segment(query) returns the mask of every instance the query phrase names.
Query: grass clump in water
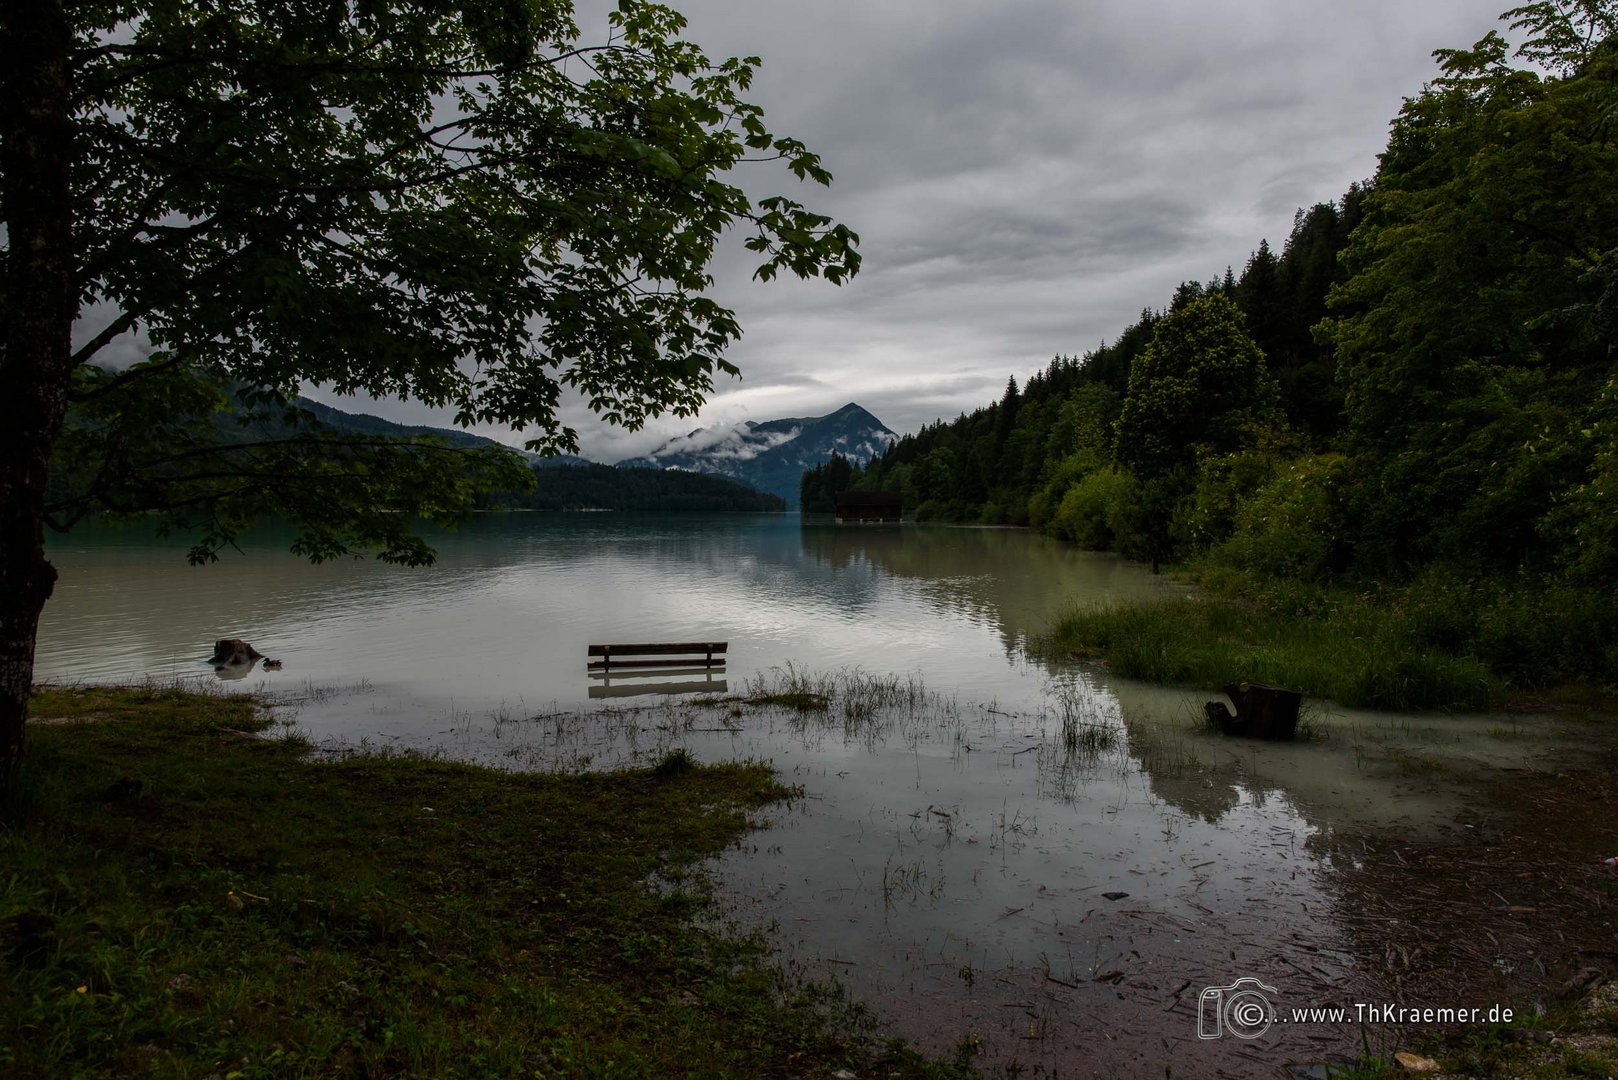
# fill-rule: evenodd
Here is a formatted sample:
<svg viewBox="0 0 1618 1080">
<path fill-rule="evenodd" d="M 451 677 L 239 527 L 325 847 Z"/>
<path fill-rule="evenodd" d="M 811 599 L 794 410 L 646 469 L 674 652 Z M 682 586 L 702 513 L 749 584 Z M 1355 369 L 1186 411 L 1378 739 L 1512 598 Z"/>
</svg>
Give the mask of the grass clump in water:
<svg viewBox="0 0 1618 1080">
<path fill-rule="evenodd" d="M 803 714 L 831 712 L 835 708 L 850 731 L 863 729 L 886 720 L 909 720 L 928 710 L 948 711 L 935 695 L 929 695 L 918 675 L 873 674 L 858 668 L 840 670 L 830 673 L 813 673 L 789 663 L 754 676 L 745 685 L 741 700 L 754 707 L 773 706 Z"/>
<path fill-rule="evenodd" d="M 761 674 L 755 676 L 746 683 L 743 698 L 746 703 L 753 706 L 774 706 L 802 713 L 828 711 L 835 687 L 833 681 L 824 676 L 818 676 L 797 667 L 789 662 L 785 667 L 772 669 L 769 675 Z"/>
<path fill-rule="evenodd" d="M 1056 717 L 1059 721 L 1062 746 L 1068 754 L 1092 759 L 1117 745 L 1121 719 L 1104 716 L 1100 700 L 1091 686 L 1081 681 L 1072 681 L 1057 685 L 1053 694 Z"/>
<path fill-rule="evenodd" d="M 668 751 L 652 769 L 652 774 L 661 779 L 671 779 L 686 775 L 697 767 L 697 763 L 686 748 L 678 747 Z"/>
<path fill-rule="evenodd" d="M 42 690 L 34 700 L 25 788 L 0 832 L 0 1074 L 19 1077 L 206 1076 L 524 1077 L 558 1075 L 829 1075 L 838 1070 L 903 1075 L 940 1075 L 942 1069 L 903 1051 L 874 1048 L 854 1011 L 827 1012 L 773 970 L 759 940 L 733 938 L 691 918 L 707 904 L 697 865 L 736 843 L 755 809 L 789 794 L 762 765 L 705 766 L 673 754 L 657 770 L 562 776 L 513 774 L 413 756 L 312 761 L 298 744 L 257 736 L 270 722 L 250 699 L 193 696 L 166 689 Z"/>
</svg>

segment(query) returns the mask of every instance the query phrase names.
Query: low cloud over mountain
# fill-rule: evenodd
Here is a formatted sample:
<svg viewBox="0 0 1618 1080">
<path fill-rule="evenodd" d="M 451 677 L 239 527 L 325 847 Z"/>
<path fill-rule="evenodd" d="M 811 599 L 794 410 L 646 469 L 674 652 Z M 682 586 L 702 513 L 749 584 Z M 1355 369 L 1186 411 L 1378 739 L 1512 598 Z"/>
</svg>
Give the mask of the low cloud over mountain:
<svg viewBox="0 0 1618 1080">
<path fill-rule="evenodd" d="M 699 429 L 671 439 L 649 454 L 617 462 L 621 466 L 672 469 L 715 474 L 736 479 L 785 498 L 790 506 L 797 505 L 801 473 L 837 454 L 864 465 L 897 439 L 897 435 L 861 406 L 851 402 L 827 416 L 777 419 L 761 423 L 750 421 L 727 427 Z"/>
</svg>

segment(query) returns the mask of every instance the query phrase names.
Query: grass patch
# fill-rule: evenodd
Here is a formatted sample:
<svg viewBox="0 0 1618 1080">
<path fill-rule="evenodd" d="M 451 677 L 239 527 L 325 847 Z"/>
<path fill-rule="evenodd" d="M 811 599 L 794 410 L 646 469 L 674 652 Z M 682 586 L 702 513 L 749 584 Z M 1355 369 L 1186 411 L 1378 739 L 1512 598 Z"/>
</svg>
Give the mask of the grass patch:
<svg viewBox="0 0 1618 1080">
<path fill-rule="evenodd" d="M 1440 1076 L 1467 1076 L 1476 1080 L 1557 1080 L 1579 1077 L 1608 1078 L 1618 1074 L 1618 995 L 1610 985 L 1601 987 L 1583 1001 L 1553 1001 L 1542 1013 L 1529 1013 L 1513 1024 L 1465 1028 L 1446 1036 L 1415 1041 L 1423 1056 L 1429 1055 L 1440 1064 Z M 1327 1071 L 1332 1080 L 1400 1080 L 1413 1074 L 1396 1061 L 1369 1056 L 1353 1066 Z"/>
<path fill-rule="evenodd" d="M 1456 779 L 1468 777 L 1471 773 L 1465 767 L 1447 759 L 1435 755 L 1419 753 L 1390 747 L 1386 752 L 1386 756 L 1401 775 L 1417 777 L 1422 776 Z"/>
<path fill-rule="evenodd" d="M 1217 595 L 1141 605 L 1121 605 L 1074 611 L 1059 621 L 1044 646 L 1061 655 L 1102 658 L 1121 676 L 1156 682 L 1216 689 L 1228 683 L 1261 682 L 1289 687 L 1348 706 L 1402 711 L 1428 709 L 1456 711 L 1483 710 L 1504 699 L 1508 682 L 1475 656 L 1454 653 L 1423 640 L 1410 617 L 1350 594 L 1311 590 L 1310 603 L 1300 605 L 1293 589 L 1256 596 Z"/>
<path fill-rule="evenodd" d="M 830 677 L 810 673 L 789 662 L 784 667 L 773 669 L 769 674 L 760 673 L 748 681 L 743 697 L 744 703 L 756 707 L 777 707 L 800 713 L 814 713 L 827 712 L 836 689 L 835 680 Z"/>
<path fill-rule="evenodd" d="M 698 767 L 696 761 L 684 747 L 669 750 L 652 769 L 652 774 L 661 779 L 669 779 L 683 776 Z"/>
<path fill-rule="evenodd" d="M 1062 745 L 1067 754 L 1093 760 L 1104 751 L 1112 749 L 1117 743 L 1121 724 L 1111 722 L 1103 713 L 1097 698 L 1085 683 L 1066 683 L 1056 687 L 1054 698 L 1055 712 L 1059 720 Z"/>
<path fill-rule="evenodd" d="M 1188 568 L 1206 595 L 1142 606 L 1115 606 L 1076 611 L 1059 622 L 1044 644 L 1058 654 L 1104 657 L 1122 676 L 1215 688 L 1230 682 L 1259 681 L 1288 686 L 1350 706 L 1381 709 L 1469 711 L 1509 705 L 1534 709 L 1560 703 L 1610 709 L 1618 700 L 1618 606 L 1599 590 L 1580 590 L 1533 578 L 1471 578 L 1434 566 L 1399 588 L 1372 583 L 1356 588 L 1258 576 L 1207 560 Z"/>
<path fill-rule="evenodd" d="M 752 707 L 778 707 L 807 719 L 822 713 L 827 720 L 839 720 L 847 734 L 867 730 L 887 719 L 900 722 L 913 721 L 925 714 L 950 714 L 954 706 L 927 692 L 918 675 L 877 675 L 855 668 L 828 673 L 814 673 L 790 663 L 752 676 L 745 685 L 740 701 Z"/>
<path fill-rule="evenodd" d="M 39 692 L 31 728 L 25 785 L 0 834 L 0 1075 L 15 1076 L 387 1077 L 825 1075 L 844 1067 L 865 1075 L 942 1075 L 948 1067 L 869 1041 L 859 1009 L 793 988 L 769 965 L 761 942 L 726 935 L 693 918 L 708 906 L 698 863 L 738 841 L 754 809 L 790 795 L 763 765 L 702 766 L 676 751 L 654 770 L 564 777 L 512 774 L 412 756 L 308 761 L 298 740 L 254 737 L 268 722 L 250 699 L 192 696 L 170 690 L 90 688 Z"/>
<path fill-rule="evenodd" d="M 779 692 L 751 695 L 745 699 L 746 704 L 759 707 L 772 706 L 786 709 L 797 712 L 827 712 L 830 705 L 830 698 L 825 695 L 806 692 Z"/>
</svg>

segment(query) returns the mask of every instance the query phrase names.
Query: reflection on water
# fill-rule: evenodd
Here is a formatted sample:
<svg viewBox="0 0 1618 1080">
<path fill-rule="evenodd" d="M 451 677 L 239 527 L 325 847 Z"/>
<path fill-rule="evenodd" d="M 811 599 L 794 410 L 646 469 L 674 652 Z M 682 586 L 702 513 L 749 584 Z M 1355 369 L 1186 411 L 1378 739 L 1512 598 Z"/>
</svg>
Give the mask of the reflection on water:
<svg viewBox="0 0 1618 1080">
<path fill-rule="evenodd" d="M 1136 567 L 1009 530 L 839 528 L 784 516 L 654 519 L 595 514 L 490 516 L 441 539 L 439 565 L 415 571 L 349 561 L 314 568 L 280 553 L 269 535 L 214 568 L 186 568 L 178 547 L 138 536 L 76 536 L 51 552 L 63 575 L 40 635 L 41 678 L 203 674 L 213 640 L 241 636 L 286 663 L 244 681 L 279 697 L 304 729 L 323 744 L 423 747 L 511 768 L 598 768 L 645 763 L 678 746 L 702 759 L 767 758 L 804 793 L 716 866 L 716 878 L 744 923 L 771 927 L 789 968 L 843 981 L 875 1003 L 893 1030 L 942 1052 L 975 1033 L 988 1060 L 1125 1075 L 1261 1074 L 1258 1066 L 1359 1052 L 1363 1033 L 1354 1025 L 1279 1028 L 1254 1041 L 1197 1039 L 1203 989 L 1254 977 L 1277 989 L 1277 1008 L 1383 1000 L 1388 993 L 1345 889 L 1374 835 L 1436 841 L 1490 827 L 1461 780 L 1552 763 L 1582 744 L 1543 718 L 1402 718 L 1313 707 L 1317 740 L 1284 745 L 1222 738 L 1199 727 L 1204 695 L 1131 684 L 1094 670 L 1028 662 L 1021 646 L 1071 603 L 1158 597 L 1174 587 Z M 586 644 L 630 640 L 728 640 L 728 671 L 588 678 Z"/>
<path fill-rule="evenodd" d="M 728 681 L 721 677 L 726 669 L 720 668 L 667 669 L 633 672 L 591 672 L 588 694 L 591 699 L 619 697 L 637 697 L 651 694 L 674 695 L 710 695 L 723 694 L 728 691 Z"/>
<path fill-rule="evenodd" d="M 212 667 L 215 677 L 222 681 L 235 682 L 244 680 L 257 669 L 259 660 L 255 658 L 241 662 L 217 664 Z"/>
<path fill-rule="evenodd" d="M 358 559 L 312 566 L 284 552 L 288 537 L 265 532 L 243 543 L 244 553 L 200 569 L 183 563 L 183 545 L 132 532 L 78 532 L 51 548 L 62 577 L 40 627 L 39 676 L 46 679 L 121 679 L 194 674 L 218 637 L 241 637 L 285 662 L 284 672 L 264 674 L 266 686 L 347 684 L 362 676 L 375 687 L 379 736 L 430 740 L 450 713 L 487 703 L 574 704 L 589 700 L 584 651 L 592 641 L 729 640 L 729 673 L 737 679 L 792 661 L 824 668 L 850 666 L 922 672 L 931 684 L 989 698 L 1023 693 L 1028 666 L 1014 645 L 1044 628 L 1067 603 L 1157 595 L 1172 587 L 1106 555 L 1080 555 L 1045 539 L 1014 531 L 932 528 L 864 530 L 801 522 L 795 515 L 679 516 L 509 514 L 481 516 L 459 531 L 438 537 L 439 562 L 427 569 L 398 568 Z M 338 716 L 319 733 L 342 734 L 347 719 Z"/>
</svg>

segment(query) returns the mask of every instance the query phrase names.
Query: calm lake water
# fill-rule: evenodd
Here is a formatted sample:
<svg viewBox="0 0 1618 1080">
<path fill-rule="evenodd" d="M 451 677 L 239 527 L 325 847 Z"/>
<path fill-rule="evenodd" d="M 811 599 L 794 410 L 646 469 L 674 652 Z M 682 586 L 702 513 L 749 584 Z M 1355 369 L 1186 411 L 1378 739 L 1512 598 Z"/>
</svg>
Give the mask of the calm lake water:
<svg viewBox="0 0 1618 1080">
<path fill-rule="evenodd" d="M 1151 601 L 1183 590 L 1137 566 L 1010 529 L 846 528 L 789 515 L 689 517 L 515 514 L 483 517 L 439 539 L 440 563 L 419 571 L 354 560 L 313 567 L 284 553 L 286 537 L 265 533 L 210 568 L 187 567 L 180 545 L 135 533 L 79 533 L 51 550 L 62 576 L 40 632 L 41 680 L 216 679 L 206 660 L 216 637 L 244 637 L 285 668 L 246 672 L 237 684 L 280 702 L 280 714 L 325 747 L 419 748 L 513 768 L 594 768 L 647 762 L 677 746 L 702 759 L 764 758 L 804 791 L 712 869 L 731 918 L 769 930 L 790 972 L 839 981 L 874 1006 L 887 1029 L 940 1052 L 974 1041 L 987 1064 L 1038 1066 L 1067 1075 L 1269 1075 L 1320 1076 L 1331 1056 L 1398 1048 L 1411 1029 L 1388 1025 L 1276 1023 L 1253 1040 L 1232 1037 L 1220 1010 L 1258 978 L 1275 1009 L 1400 1001 L 1409 989 L 1379 957 L 1386 933 L 1367 876 L 1389 836 L 1404 844 L 1444 845 L 1496 831 L 1508 810 L 1481 793 L 1504 775 L 1543 773 L 1607 745 L 1598 729 L 1554 717 L 1399 717 L 1307 704 L 1314 740 L 1281 746 L 1220 738 L 1197 726 L 1204 694 L 1129 684 L 1092 666 L 1030 660 L 1024 646 L 1072 604 Z M 713 696 L 794 687 L 825 693 L 829 707 L 809 712 L 646 692 L 646 681 L 589 677 L 585 647 L 594 641 L 728 640 L 724 674 L 654 678 Z M 1497 937 L 1493 955 L 1477 954 L 1451 1001 L 1406 1004 L 1492 1004 L 1521 960 Z M 1473 932 L 1459 922 L 1432 930 L 1459 940 Z"/>
<path fill-rule="evenodd" d="M 130 532 L 82 532 L 52 547 L 61 578 L 40 630 L 39 677 L 59 680 L 198 674 L 217 637 L 242 637 L 286 665 L 281 673 L 253 670 L 244 682 L 280 690 L 295 684 L 340 685 L 368 681 L 377 699 L 399 699 L 415 715 L 588 702 L 585 649 L 591 642 L 728 640 L 731 684 L 789 662 L 821 671 L 857 665 L 880 671 L 919 672 L 932 689 L 984 697 L 1025 693 L 1030 672 L 1020 647 L 1077 597 L 1130 601 L 1164 595 L 1174 587 L 1110 556 L 1084 554 L 1013 530 L 922 528 L 852 530 L 787 515 L 649 516 L 590 513 L 484 515 L 458 531 L 438 536 L 439 563 L 427 569 L 396 568 L 361 559 L 312 566 L 285 553 L 287 537 L 264 533 L 210 567 L 187 567 L 176 544 Z M 420 736 L 410 720 L 389 714 L 379 721 L 378 734 Z"/>
</svg>

